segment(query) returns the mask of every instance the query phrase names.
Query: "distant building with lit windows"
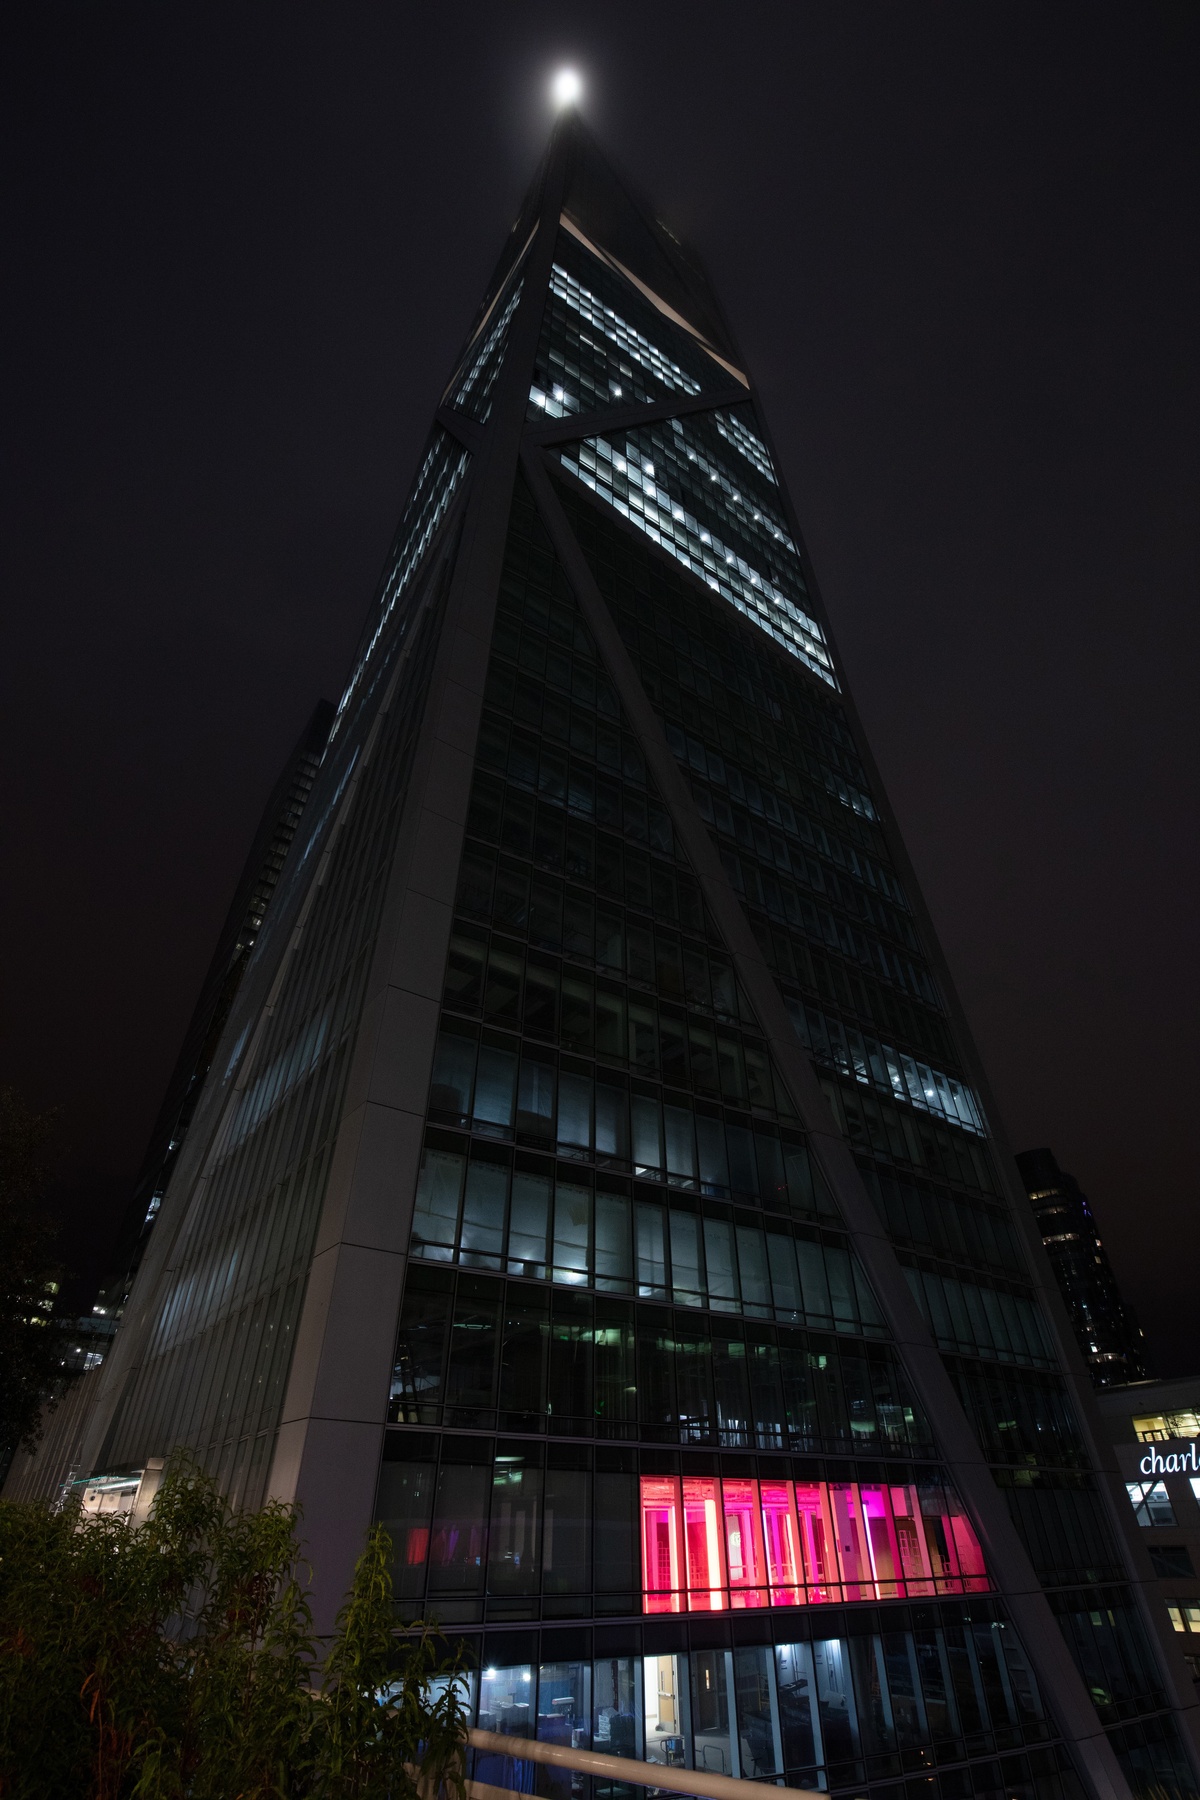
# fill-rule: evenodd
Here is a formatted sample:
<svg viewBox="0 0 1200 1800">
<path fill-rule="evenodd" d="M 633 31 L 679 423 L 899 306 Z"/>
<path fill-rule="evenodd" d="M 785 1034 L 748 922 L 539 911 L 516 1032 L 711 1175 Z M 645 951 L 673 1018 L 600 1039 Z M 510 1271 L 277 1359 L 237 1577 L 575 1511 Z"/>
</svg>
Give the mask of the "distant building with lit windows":
<svg viewBox="0 0 1200 1800">
<path fill-rule="evenodd" d="M 98 1390 L 81 1472 L 103 1497 L 185 1444 L 242 1504 L 301 1501 L 318 1631 L 329 1630 L 372 1519 L 392 1533 L 397 1629 L 431 1614 L 469 1650 L 474 1721 L 513 1740 L 512 1755 L 479 1755 L 472 1773 L 495 1788 L 533 1789 L 518 1740 L 536 1737 L 672 1766 L 890 1800 L 1119 1800 L 1195 1796 L 1192 1682 L 1104 1444 L 952 985 L 863 735 L 755 388 L 700 263 L 627 189 L 571 114 L 557 128 L 443 393 L 299 830 L 224 1027 Z"/>
<path fill-rule="evenodd" d="M 1156 1578 L 1162 1607 L 1194 1673 L 1200 1680 L 1200 1376 L 1112 1386 L 1096 1398 L 1125 1483 L 1130 1506 Z"/>
<path fill-rule="evenodd" d="M 1144 1337 L 1132 1309 L 1122 1298 L 1116 1277 L 1097 1230 L 1088 1200 L 1074 1177 L 1060 1168 L 1050 1149 L 1039 1149 L 1017 1154 L 1016 1161 L 1027 1190 L 1041 1237 L 1092 1381 L 1097 1388 L 1146 1379 Z"/>
</svg>

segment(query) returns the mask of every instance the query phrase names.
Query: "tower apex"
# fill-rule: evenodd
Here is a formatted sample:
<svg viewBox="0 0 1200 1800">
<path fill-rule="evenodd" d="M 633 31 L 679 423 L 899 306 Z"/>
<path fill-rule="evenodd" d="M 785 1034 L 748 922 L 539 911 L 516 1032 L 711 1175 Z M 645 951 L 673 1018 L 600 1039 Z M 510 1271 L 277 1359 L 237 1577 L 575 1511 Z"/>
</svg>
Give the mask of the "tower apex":
<svg viewBox="0 0 1200 1800">
<path fill-rule="evenodd" d="M 554 105 L 560 111 L 576 105 L 581 97 L 583 90 L 582 78 L 574 68 L 564 66 L 555 75 L 551 84 L 551 94 Z"/>
</svg>

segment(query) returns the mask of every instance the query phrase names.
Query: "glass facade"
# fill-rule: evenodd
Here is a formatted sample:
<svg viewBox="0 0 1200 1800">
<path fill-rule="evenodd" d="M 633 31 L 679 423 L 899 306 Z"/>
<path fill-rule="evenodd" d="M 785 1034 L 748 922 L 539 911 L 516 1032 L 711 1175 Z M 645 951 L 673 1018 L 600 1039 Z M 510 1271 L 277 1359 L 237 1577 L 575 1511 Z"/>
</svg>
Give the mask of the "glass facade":
<svg viewBox="0 0 1200 1800">
<path fill-rule="evenodd" d="M 154 1297 L 137 1366 L 125 1377 L 98 1458 L 102 1467 L 138 1465 L 150 1446 L 186 1445 L 246 1506 L 261 1503 L 267 1486 L 296 1330 L 334 1150 L 374 939 L 416 749 L 446 591 L 446 563 L 414 594 L 411 577 L 419 565 L 414 543 L 448 507 L 467 456 L 437 438 L 422 467 L 386 572 L 375 625 L 339 710 L 342 732 L 330 745 L 281 876 L 201 1100 L 197 1130 L 207 1142 L 202 1178 L 191 1200 L 187 1232 Z M 347 706 L 377 645 L 371 690 L 385 670 L 396 673 L 396 702 L 380 724 L 360 705 Z"/>
<path fill-rule="evenodd" d="M 829 1784 L 894 1778 L 907 1745 L 929 1767 L 971 1655 L 972 1728 L 1017 1733 L 1019 1715 L 1053 1738 L 985 1562 L 788 1093 L 531 496 L 519 480 L 509 520 L 426 1120 L 377 1509 L 394 1534 L 399 1615 L 484 1631 L 476 1706 L 489 1726 L 697 1766 Z M 996 1169 L 983 1108 L 964 1070 L 937 973 L 894 862 L 751 403 L 589 435 L 553 448 L 563 510 L 820 1079 L 1080 1668 L 1125 1767 L 1190 1787 L 1177 1737 Z M 573 238 L 559 233 L 527 415 L 532 423 L 699 394 L 719 380 L 702 349 Z M 613 1661 L 545 1662 L 533 1636 L 527 1662 L 491 1667 L 492 1628 L 505 1621 L 624 1620 Z M 714 1649 L 642 1638 L 702 1614 L 739 1632 Z M 1049 1759 L 1002 1779 L 1058 1784 L 1061 1765 Z M 878 1607 L 880 1638 L 858 1637 L 854 1606 Z M 785 1618 L 803 1614 L 815 1635 L 784 1644 Z M 915 1601 L 927 1607 L 924 1662 L 913 1634 Z M 477 1775 L 519 1786 L 517 1769 Z"/>
<path fill-rule="evenodd" d="M 1195 1795 L 1166 1660 L 1185 1630 L 1151 1640 L 1110 1510 L 927 929 L 864 750 L 766 432 L 704 278 L 670 233 L 640 211 L 572 124 L 558 135 L 443 399 L 315 784 L 201 1101 L 204 1149 L 183 1175 L 172 1255 L 140 1315 L 97 1473 L 189 1443 L 240 1500 L 294 1493 L 321 1543 L 313 1568 L 349 1572 L 372 1509 L 392 1535 L 398 1631 L 431 1616 L 468 1650 L 472 1714 L 485 1729 L 698 1770 L 904 1800 L 1112 1794 L 1114 1756 L 1144 1800 Z M 584 1777 L 489 1754 L 472 1771 L 492 1786 L 591 1800 Z M 283 1421 L 283 1388 L 295 1358 L 312 1390 Z M 595 1781 L 595 1800 L 630 1800 L 624 1784 Z"/>
</svg>

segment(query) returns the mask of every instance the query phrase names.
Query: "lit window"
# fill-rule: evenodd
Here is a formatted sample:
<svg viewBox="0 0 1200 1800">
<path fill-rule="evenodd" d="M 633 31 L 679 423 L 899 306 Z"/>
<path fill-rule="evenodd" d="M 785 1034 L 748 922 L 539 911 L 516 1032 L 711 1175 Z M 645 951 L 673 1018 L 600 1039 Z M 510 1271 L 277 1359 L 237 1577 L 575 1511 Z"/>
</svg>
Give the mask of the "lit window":
<svg viewBox="0 0 1200 1800">
<path fill-rule="evenodd" d="M 507 347 L 508 328 L 519 301 L 523 284 L 522 279 L 517 284 L 507 304 L 485 338 L 467 373 L 455 391 L 453 401 L 455 407 L 469 411 L 485 424 L 491 411 L 491 393 L 499 374 Z"/>
<path fill-rule="evenodd" d="M 1200 1437 L 1200 1415 L 1194 1409 L 1148 1415 L 1134 1415 L 1131 1421 L 1135 1435 L 1140 1442 L 1156 1442 L 1179 1438 L 1186 1439 Z"/>
<path fill-rule="evenodd" d="M 713 415 L 719 433 L 745 456 L 758 472 L 764 476 L 774 485 L 778 485 L 769 452 L 761 439 L 733 414 L 718 412 Z"/>
<path fill-rule="evenodd" d="M 769 577 L 711 532 L 652 476 L 620 455 L 605 438 L 592 438 L 558 452 L 563 466 L 642 532 L 832 686 L 837 685 L 820 626 Z M 785 533 L 773 530 L 770 534 L 785 551 L 795 552 Z"/>
<path fill-rule="evenodd" d="M 1189 1602 L 1167 1602 L 1167 1610 L 1174 1630 L 1179 1633 L 1200 1634 L 1200 1605 Z"/>
<path fill-rule="evenodd" d="M 700 384 L 610 308 L 604 306 L 600 300 L 556 263 L 551 274 L 551 293 L 573 309 L 582 320 L 596 328 L 613 344 L 669 389 L 690 394 L 700 393 Z"/>
<path fill-rule="evenodd" d="M 915 1485 L 663 1477 L 641 1478 L 644 1611 L 648 1613 L 719 1610 L 983 1592 L 990 1586 L 977 1536 L 957 1500 L 941 1486 L 919 1494 Z"/>
<path fill-rule="evenodd" d="M 393 547 L 393 559 L 382 589 L 377 623 L 356 665 L 341 700 L 330 736 L 331 742 L 343 722 L 347 709 L 356 695 L 367 668 L 412 577 L 421 562 L 465 474 L 470 460 L 468 452 L 456 445 L 446 432 L 438 431 L 416 478 Z"/>
<path fill-rule="evenodd" d="M 1139 1525 L 1144 1527 L 1159 1526 L 1175 1526 L 1177 1523 L 1164 1481 L 1126 1482 L 1127 1492 Z"/>
</svg>

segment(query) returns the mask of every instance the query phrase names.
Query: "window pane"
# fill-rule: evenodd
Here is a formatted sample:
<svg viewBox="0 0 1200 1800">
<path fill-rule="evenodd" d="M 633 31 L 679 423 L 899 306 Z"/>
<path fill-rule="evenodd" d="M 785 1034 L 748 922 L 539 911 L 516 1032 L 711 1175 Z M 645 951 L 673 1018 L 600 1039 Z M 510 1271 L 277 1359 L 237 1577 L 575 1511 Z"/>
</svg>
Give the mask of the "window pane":
<svg viewBox="0 0 1200 1800">
<path fill-rule="evenodd" d="M 459 1261 L 462 1265 L 500 1269 L 506 1218 L 509 1176 L 507 1166 L 473 1159 L 469 1168 L 464 1199 Z"/>
<path fill-rule="evenodd" d="M 595 1198 L 595 1271 L 597 1288 L 623 1292 L 631 1291 L 632 1269 L 630 1206 L 628 1199 L 598 1191 Z"/>
<path fill-rule="evenodd" d="M 510 1129 L 512 1124 L 517 1065 L 515 1053 L 484 1047 L 480 1050 L 476 1086 L 474 1116 L 477 1123 Z"/>
<path fill-rule="evenodd" d="M 499 1449 L 492 1473 L 491 1517 L 488 1544 L 488 1593 L 500 1595 L 533 1594 L 538 1589 L 542 1469 L 528 1466 L 520 1453 Z"/>
<path fill-rule="evenodd" d="M 561 1183 L 556 1184 L 554 1232 L 553 1267 L 552 1279 L 578 1285 L 587 1284 L 591 1210 L 591 1190 L 578 1185 Z"/>
<path fill-rule="evenodd" d="M 549 1143 L 553 1134 L 555 1069 L 553 1064 L 522 1058 L 520 1065 L 516 1121 L 516 1130 L 526 1136 Z"/>
<path fill-rule="evenodd" d="M 592 1097 L 592 1082 L 585 1077 L 563 1073 L 559 1081 L 558 1143 L 567 1151 L 576 1150 L 586 1153 L 590 1150 L 592 1141 L 591 1119 Z"/>
<path fill-rule="evenodd" d="M 376 1518 L 389 1532 L 393 1548 L 392 1572 L 394 1593 L 397 1600 L 419 1600 L 424 1593 L 430 1542 L 430 1520 L 434 1491 L 434 1466 L 432 1462 L 384 1461 L 381 1466 Z"/>
<path fill-rule="evenodd" d="M 483 1587 L 487 1508 L 491 1471 L 485 1467 L 443 1465 L 439 1477 L 430 1549 L 429 1592 L 433 1594 L 479 1593 Z"/>
<path fill-rule="evenodd" d="M 663 1209 L 654 1205 L 639 1203 L 636 1208 L 637 1264 L 638 1293 L 641 1297 L 666 1298 L 666 1269 Z"/>
<path fill-rule="evenodd" d="M 459 1203 L 465 1160 L 461 1155 L 427 1149 L 423 1156 L 412 1229 L 413 1253 L 435 1260 L 450 1260 L 457 1239 Z"/>
<path fill-rule="evenodd" d="M 543 1540 L 544 1592 L 559 1594 L 588 1593 L 591 1583 L 590 1520 L 591 1476 L 587 1471 L 550 1469 L 546 1473 Z"/>
<path fill-rule="evenodd" d="M 510 1228 L 508 1248 L 508 1273 L 545 1279 L 550 1192 L 550 1179 L 517 1171 L 514 1175 L 512 1185 Z"/>
<path fill-rule="evenodd" d="M 443 1031 L 439 1036 L 432 1077 L 429 1103 L 431 1111 L 463 1124 L 469 1116 L 471 1088 L 476 1056 L 476 1045 L 474 1041 Z"/>
</svg>

